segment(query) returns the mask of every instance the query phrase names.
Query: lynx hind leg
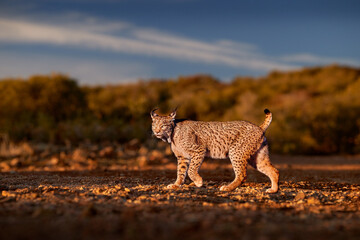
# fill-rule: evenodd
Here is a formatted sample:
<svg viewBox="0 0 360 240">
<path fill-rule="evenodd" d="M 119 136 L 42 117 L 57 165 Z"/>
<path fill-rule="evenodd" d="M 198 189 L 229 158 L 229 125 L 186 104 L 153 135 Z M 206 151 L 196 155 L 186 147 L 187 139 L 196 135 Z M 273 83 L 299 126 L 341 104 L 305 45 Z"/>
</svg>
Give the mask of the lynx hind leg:
<svg viewBox="0 0 360 240">
<path fill-rule="evenodd" d="M 229 153 L 229 157 L 233 167 L 235 174 L 235 179 L 229 184 L 221 187 L 219 191 L 231 191 L 237 188 L 246 178 L 246 173 L 247 161 L 250 157 L 250 154 L 249 154 L 247 149 L 244 147 L 238 146 L 240 147 L 235 147 L 230 149 Z"/>
<path fill-rule="evenodd" d="M 278 190 L 279 175 L 279 171 L 271 164 L 269 155 L 268 146 L 266 142 L 264 142 L 264 143 L 260 148 L 256 155 L 253 156 L 249 162 L 249 164 L 262 173 L 269 177 L 271 181 L 271 188 L 267 189 L 266 192 L 269 193 L 276 193 Z"/>
</svg>

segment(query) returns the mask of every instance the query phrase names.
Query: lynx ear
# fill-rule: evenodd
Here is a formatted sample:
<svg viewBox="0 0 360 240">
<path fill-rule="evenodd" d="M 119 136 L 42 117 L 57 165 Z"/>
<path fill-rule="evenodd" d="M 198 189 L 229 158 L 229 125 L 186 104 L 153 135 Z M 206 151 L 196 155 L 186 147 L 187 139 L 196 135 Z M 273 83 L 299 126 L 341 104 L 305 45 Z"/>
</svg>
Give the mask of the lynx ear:
<svg viewBox="0 0 360 240">
<path fill-rule="evenodd" d="M 150 112 L 151 117 L 154 118 L 160 116 L 154 112 L 159 108 L 156 108 L 154 109 Z"/>
<path fill-rule="evenodd" d="M 172 113 L 170 113 L 169 117 L 173 118 L 174 119 L 175 119 L 177 108 L 175 109 L 174 110 Z"/>
</svg>

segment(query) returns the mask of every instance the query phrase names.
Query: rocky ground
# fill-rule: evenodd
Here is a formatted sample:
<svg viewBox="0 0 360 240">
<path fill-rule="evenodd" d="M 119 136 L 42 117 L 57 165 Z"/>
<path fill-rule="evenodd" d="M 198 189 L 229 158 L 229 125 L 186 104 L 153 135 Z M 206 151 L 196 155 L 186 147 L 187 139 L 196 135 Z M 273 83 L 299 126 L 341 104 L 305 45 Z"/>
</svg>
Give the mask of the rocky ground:
<svg viewBox="0 0 360 240">
<path fill-rule="evenodd" d="M 197 189 L 188 179 L 184 186 L 177 190 L 166 190 L 165 186 L 176 178 L 176 166 L 166 149 L 154 150 L 138 147 L 132 158 L 121 158 L 109 147 L 107 155 L 100 156 L 101 149 L 96 151 L 82 150 L 84 155 L 67 152 L 46 156 L 19 156 L 1 161 L 0 186 L 0 239 L 170 239 L 335 239 L 359 239 L 360 233 L 360 157 L 289 157 L 273 156 L 273 161 L 280 172 L 280 191 L 275 194 L 266 194 L 264 190 L 270 186 L 269 180 L 263 175 L 249 168 L 247 181 L 233 192 L 219 192 L 220 186 L 232 180 L 234 175 L 230 165 L 227 161 L 206 160 L 200 172 L 204 179 L 205 186 Z M 120 154 L 129 154 L 125 150 Z"/>
</svg>

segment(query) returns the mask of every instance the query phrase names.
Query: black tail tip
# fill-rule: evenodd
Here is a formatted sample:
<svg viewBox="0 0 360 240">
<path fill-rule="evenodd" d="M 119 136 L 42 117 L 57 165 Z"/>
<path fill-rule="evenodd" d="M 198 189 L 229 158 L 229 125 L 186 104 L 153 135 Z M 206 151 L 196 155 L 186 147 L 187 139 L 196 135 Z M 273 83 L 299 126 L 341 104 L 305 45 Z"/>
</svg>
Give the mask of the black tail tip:
<svg viewBox="0 0 360 240">
<path fill-rule="evenodd" d="M 266 109 L 264 111 L 265 114 L 270 114 L 270 110 Z"/>
</svg>

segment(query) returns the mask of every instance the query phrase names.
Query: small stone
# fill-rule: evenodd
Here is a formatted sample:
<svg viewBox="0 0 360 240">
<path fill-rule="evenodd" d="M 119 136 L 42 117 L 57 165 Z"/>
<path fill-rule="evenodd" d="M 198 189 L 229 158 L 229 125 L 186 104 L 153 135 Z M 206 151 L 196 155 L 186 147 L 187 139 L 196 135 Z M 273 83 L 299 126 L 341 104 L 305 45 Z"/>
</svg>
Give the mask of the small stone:
<svg viewBox="0 0 360 240">
<path fill-rule="evenodd" d="M 5 197 L 14 197 L 17 195 L 15 193 L 8 191 L 3 190 L 2 192 L 2 196 Z"/>
<path fill-rule="evenodd" d="M 202 205 L 205 206 L 213 206 L 215 204 L 207 202 L 203 202 Z"/>
<path fill-rule="evenodd" d="M 145 195 L 142 195 L 138 197 L 137 200 L 141 200 L 140 201 L 148 199 L 149 198 Z"/>
<path fill-rule="evenodd" d="M 30 199 L 36 199 L 38 196 L 38 194 L 34 192 L 33 192 L 29 194 Z"/>
<path fill-rule="evenodd" d="M 320 200 L 314 197 L 311 197 L 306 201 L 310 204 L 320 204 Z"/>
<path fill-rule="evenodd" d="M 296 196 L 295 195 L 294 201 L 299 201 L 304 199 L 305 197 L 305 193 L 303 191 L 299 191 Z"/>
</svg>

